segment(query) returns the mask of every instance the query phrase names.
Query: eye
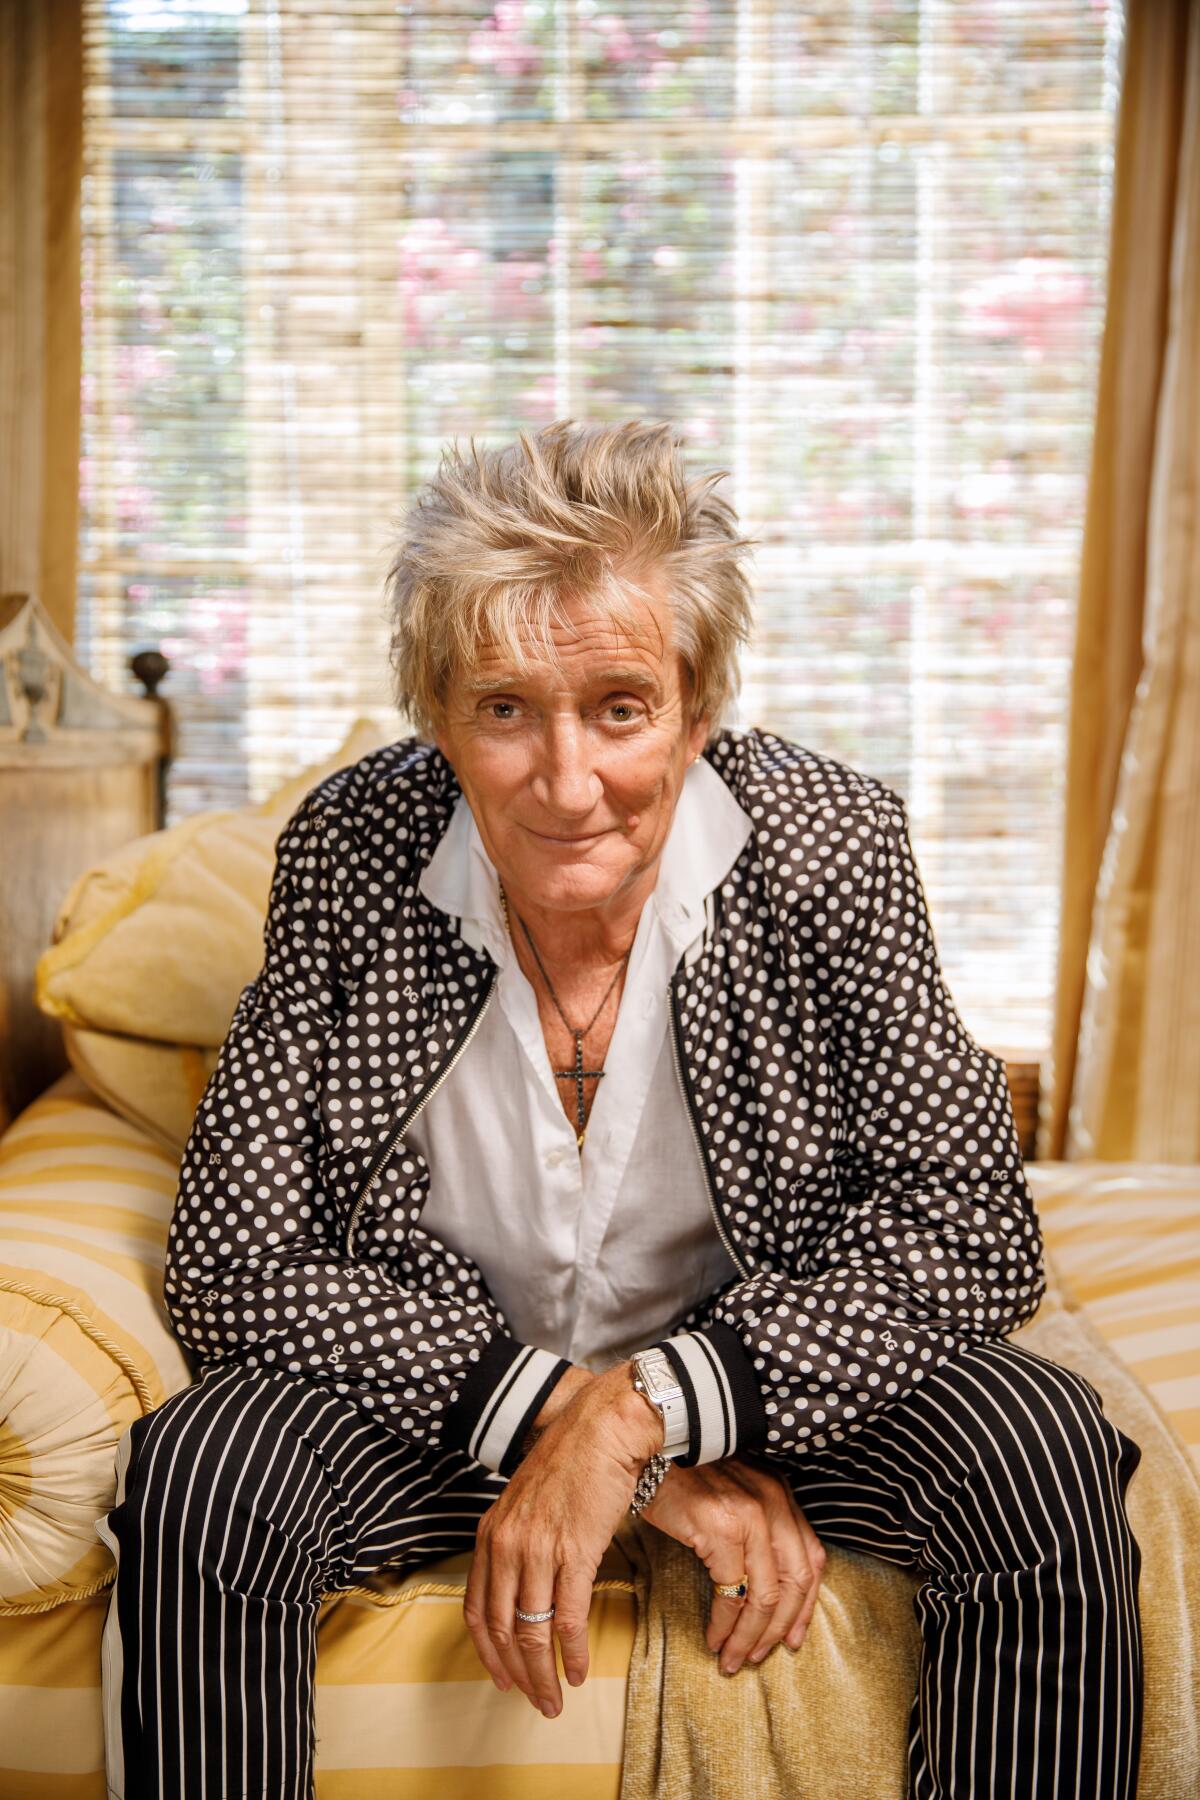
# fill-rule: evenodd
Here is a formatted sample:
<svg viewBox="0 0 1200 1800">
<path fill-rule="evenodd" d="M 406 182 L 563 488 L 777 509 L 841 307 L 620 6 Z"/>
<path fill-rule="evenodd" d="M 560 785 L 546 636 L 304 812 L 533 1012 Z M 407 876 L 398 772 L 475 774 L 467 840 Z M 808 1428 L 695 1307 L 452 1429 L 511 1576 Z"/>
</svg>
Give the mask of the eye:
<svg viewBox="0 0 1200 1800">
<path fill-rule="evenodd" d="M 629 699 L 614 699 L 606 702 L 603 709 L 608 713 L 619 715 L 614 719 L 614 723 L 623 724 L 634 722 L 640 717 L 641 711 L 640 705 L 637 701 Z"/>
<path fill-rule="evenodd" d="M 482 709 L 488 716 L 502 723 L 515 716 L 517 704 L 514 700 L 503 698 L 489 699 L 483 702 Z M 498 711 L 493 709 L 510 709 L 507 711 Z"/>
</svg>

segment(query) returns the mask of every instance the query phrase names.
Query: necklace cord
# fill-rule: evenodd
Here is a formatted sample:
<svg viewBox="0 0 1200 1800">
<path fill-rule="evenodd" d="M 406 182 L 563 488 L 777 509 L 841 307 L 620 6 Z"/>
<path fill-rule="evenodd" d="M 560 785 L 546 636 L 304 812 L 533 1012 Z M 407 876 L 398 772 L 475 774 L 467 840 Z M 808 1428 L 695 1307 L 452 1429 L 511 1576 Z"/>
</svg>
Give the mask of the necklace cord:
<svg viewBox="0 0 1200 1800">
<path fill-rule="evenodd" d="M 592 1028 L 604 1007 L 617 981 L 624 970 L 632 951 L 632 943 L 623 956 L 605 993 L 587 1025 L 580 1028 L 573 1026 L 567 1018 L 527 925 L 521 915 L 517 914 L 517 918 L 553 1001 L 565 1027 L 574 1036 L 583 1036 Z M 500 891 L 507 929 L 511 940 L 511 930 L 507 897 L 501 882 Z"/>
<path fill-rule="evenodd" d="M 581 1028 L 573 1026 L 567 1018 L 527 925 L 518 913 L 517 917 L 548 991 L 561 1020 L 576 1041 L 576 1061 L 573 1069 L 554 1072 L 557 1079 L 574 1079 L 576 1083 L 577 1115 L 577 1142 L 581 1148 L 585 1134 L 583 1082 L 585 1073 L 583 1066 L 583 1040 L 598 1018 L 628 962 L 633 947 L 631 943 L 621 960 L 599 1004 L 587 1025 Z M 512 936 L 508 902 L 503 883 L 499 882 L 499 890 L 507 933 L 512 942 Z M 586 1072 L 593 1079 L 603 1074 L 602 1070 Z"/>
</svg>

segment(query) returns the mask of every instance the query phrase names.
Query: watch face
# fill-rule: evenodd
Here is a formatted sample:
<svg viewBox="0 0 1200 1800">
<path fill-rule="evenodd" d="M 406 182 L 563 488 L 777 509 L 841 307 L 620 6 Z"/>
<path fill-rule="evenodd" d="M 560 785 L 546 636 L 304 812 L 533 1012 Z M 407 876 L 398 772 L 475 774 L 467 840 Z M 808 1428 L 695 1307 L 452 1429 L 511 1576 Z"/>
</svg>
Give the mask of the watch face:
<svg viewBox="0 0 1200 1800">
<path fill-rule="evenodd" d="M 642 1363 L 637 1365 L 650 1397 L 656 1400 L 680 1394 L 682 1390 L 673 1370 L 669 1366 L 653 1363 Z"/>
</svg>

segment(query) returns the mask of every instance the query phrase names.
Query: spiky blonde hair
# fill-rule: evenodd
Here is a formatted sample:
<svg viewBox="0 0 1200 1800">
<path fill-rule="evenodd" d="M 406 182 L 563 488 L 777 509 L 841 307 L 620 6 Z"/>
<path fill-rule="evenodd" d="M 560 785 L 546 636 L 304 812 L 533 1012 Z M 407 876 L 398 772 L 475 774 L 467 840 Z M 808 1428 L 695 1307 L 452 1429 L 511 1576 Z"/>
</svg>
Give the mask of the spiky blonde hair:
<svg viewBox="0 0 1200 1800">
<path fill-rule="evenodd" d="M 709 714 L 710 738 L 739 688 L 738 647 L 750 637 L 752 593 L 739 561 L 758 539 L 739 536 L 734 509 L 710 490 L 729 472 L 721 468 L 687 481 L 678 438 L 669 424 L 632 420 L 619 425 L 586 425 L 564 418 L 501 448 L 479 451 L 472 435 L 469 460 L 454 446 L 444 449 L 438 472 L 412 503 L 400 523 L 386 578 L 394 700 L 422 735 L 432 737 L 454 673 L 470 667 L 481 645 L 491 643 L 524 668 L 530 652 L 555 660 L 550 625 L 561 620 L 560 599 L 584 595 L 609 616 L 631 625 L 637 597 L 649 598 L 644 582 L 660 580 L 671 605 L 675 642 L 690 677 L 692 717 Z"/>
</svg>

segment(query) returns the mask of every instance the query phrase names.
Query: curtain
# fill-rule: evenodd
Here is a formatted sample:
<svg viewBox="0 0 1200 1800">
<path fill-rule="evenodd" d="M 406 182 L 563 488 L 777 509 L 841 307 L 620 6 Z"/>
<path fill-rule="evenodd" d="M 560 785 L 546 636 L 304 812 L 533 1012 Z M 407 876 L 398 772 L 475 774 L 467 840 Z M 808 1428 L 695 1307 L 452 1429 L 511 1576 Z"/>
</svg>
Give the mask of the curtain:
<svg viewBox="0 0 1200 1800">
<path fill-rule="evenodd" d="M 1044 1079 L 1037 1151 L 1041 1157 L 1200 1161 L 1200 10 L 1186 0 L 1133 0 L 1129 12 L 1118 130 L 1108 298 L 1084 539 L 1071 698 L 1058 970 L 1052 1054 Z"/>
<path fill-rule="evenodd" d="M 80 432 L 80 192 L 82 141 L 82 0 L 0 0 L 0 592 L 36 593 L 68 643 L 75 636 Z"/>
</svg>

